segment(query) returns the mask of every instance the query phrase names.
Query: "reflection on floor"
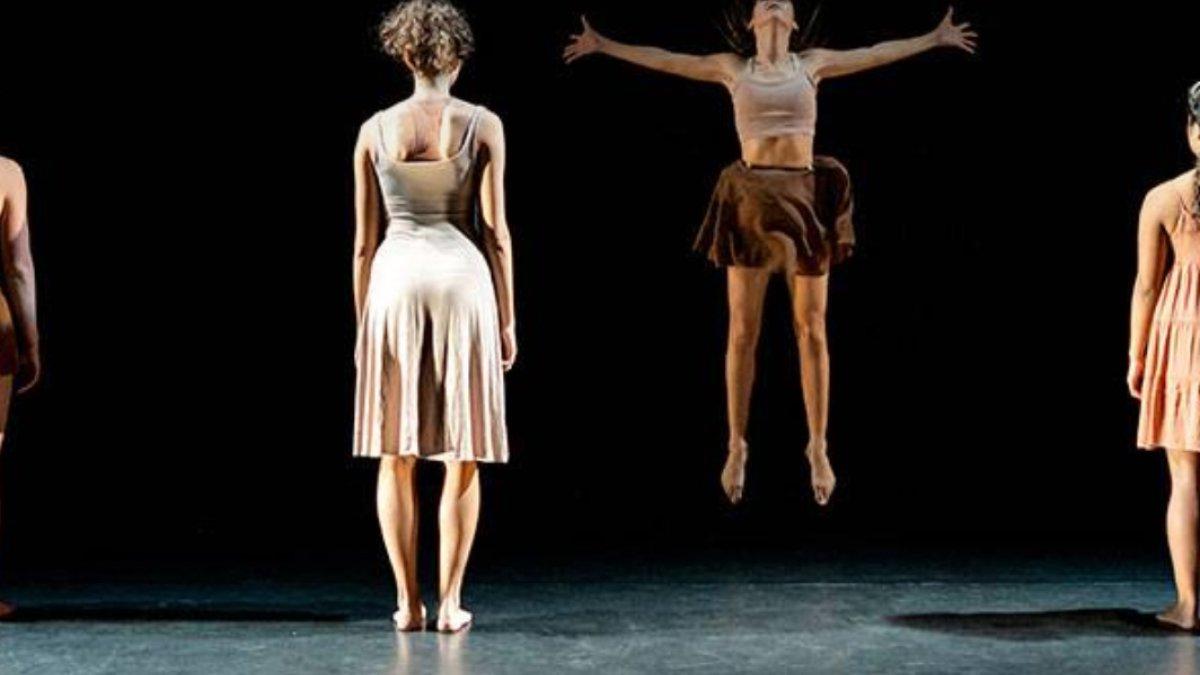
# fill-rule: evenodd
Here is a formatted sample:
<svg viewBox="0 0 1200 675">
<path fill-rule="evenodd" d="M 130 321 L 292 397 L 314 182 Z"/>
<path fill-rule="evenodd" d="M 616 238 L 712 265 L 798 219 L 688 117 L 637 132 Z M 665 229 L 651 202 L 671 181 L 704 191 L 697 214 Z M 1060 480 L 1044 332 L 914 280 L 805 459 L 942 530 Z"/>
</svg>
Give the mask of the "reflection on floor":
<svg viewBox="0 0 1200 675">
<path fill-rule="evenodd" d="M 21 608 L 14 622 L 0 625 L 0 672 L 7 674 L 141 673 L 463 673 L 680 672 L 933 673 L 1158 673 L 1173 675 L 1200 674 L 1200 638 L 1159 629 L 1147 612 L 1166 605 L 1171 597 L 1167 569 L 1100 560 L 1070 563 L 1043 558 L 984 565 L 969 560 L 859 559 L 725 556 L 700 560 L 666 560 L 550 567 L 527 565 L 482 571 L 467 595 L 478 622 L 467 635 L 394 634 L 388 625 L 390 591 L 384 580 L 224 581 L 153 583 L 26 584 L 10 590 Z"/>
</svg>

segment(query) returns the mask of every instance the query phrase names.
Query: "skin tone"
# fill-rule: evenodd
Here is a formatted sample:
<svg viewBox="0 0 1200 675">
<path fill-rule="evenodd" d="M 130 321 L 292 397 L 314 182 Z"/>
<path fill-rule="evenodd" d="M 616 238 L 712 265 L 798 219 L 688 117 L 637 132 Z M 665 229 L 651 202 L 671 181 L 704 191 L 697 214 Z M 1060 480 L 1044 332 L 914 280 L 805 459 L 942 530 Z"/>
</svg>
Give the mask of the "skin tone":
<svg viewBox="0 0 1200 675">
<path fill-rule="evenodd" d="M 1144 381 L 1145 359 L 1151 324 L 1165 277 L 1167 258 L 1170 246 L 1167 231 L 1184 217 L 1184 204 L 1194 204 L 1195 186 L 1195 171 L 1188 172 L 1152 189 L 1145 199 L 1139 223 L 1138 246 L 1138 273 L 1132 300 L 1130 354 L 1127 382 L 1131 396 L 1141 400 Z M 1166 453 L 1171 482 L 1171 494 L 1167 509 L 1166 528 L 1177 593 L 1177 602 L 1157 616 L 1161 622 L 1186 630 L 1197 628 L 1197 579 L 1200 574 L 1197 531 L 1200 524 L 1200 502 L 1197 484 L 1200 453 L 1181 449 L 1167 449 Z M 1200 124 L 1193 121 L 1188 124 L 1187 135 L 1192 152 L 1200 159 Z"/>
<path fill-rule="evenodd" d="M 403 162 L 442 161 L 452 157 L 462 145 L 475 107 L 452 97 L 450 90 L 458 76 L 461 64 L 444 73 L 422 74 L 410 66 L 415 82 L 412 95 L 383 114 L 385 145 L 400 154 L 379 160 Z M 415 493 L 416 460 L 406 457 L 386 457 L 381 460 L 377 486 L 377 514 L 397 587 L 396 628 L 404 632 L 424 629 L 427 614 L 421 600 L 416 568 L 418 535 L 418 505 Z M 485 222 L 484 251 L 492 273 L 500 317 L 503 367 L 507 371 L 513 367 L 517 354 L 511 244 L 505 202 L 506 143 L 501 119 L 490 111 L 482 113 L 477 132 L 480 161 L 484 162 L 481 182 L 481 211 Z M 480 513 L 480 484 L 477 465 L 473 462 L 446 462 L 444 483 L 439 508 L 440 541 L 438 631 L 457 632 L 469 626 L 473 616 L 462 607 L 462 587 Z M 355 307 L 360 321 L 369 288 L 372 262 L 386 224 L 374 166 L 379 130 L 370 121 L 361 127 L 354 158 L 357 223 L 353 264 Z"/>
<path fill-rule="evenodd" d="M 0 245 L 0 258 L 3 273 L 1 279 L 3 293 L 0 299 L 0 448 L 3 443 L 14 386 L 19 394 L 34 388 L 40 377 L 40 363 L 39 340 L 36 319 L 36 295 L 27 210 L 28 195 L 24 175 L 19 164 L 9 159 L 0 157 L 0 229 L 4 233 Z M 0 619 L 10 615 L 14 608 L 0 601 Z"/>
<path fill-rule="evenodd" d="M 809 459 L 814 497 L 820 505 L 827 505 L 837 482 L 829 460 L 826 436 L 829 402 L 829 360 L 825 323 L 828 296 L 828 277 L 800 276 L 793 270 L 795 258 L 790 242 L 779 236 L 776 263 L 765 268 L 728 267 L 727 274 L 730 325 L 726 358 L 726 380 L 729 426 L 728 457 L 720 479 L 730 501 L 736 504 L 743 499 L 748 446 L 745 439 L 755 372 L 755 357 L 766 289 L 773 273 L 784 272 L 788 279 L 801 364 L 801 380 L 810 434 L 806 455 Z M 598 33 L 584 17 L 582 32 L 573 36 L 563 55 L 567 64 L 591 54 L 603 54 L 653 70 L 685 78 L 732 87 L 748 66 L 746 59 L 736 54 L 686 55 L 652 47 L 625 45 Z M 952 8 L 933 31 L 915 38 L 890 41 L 865 48 L 849 50 L 810 49 L 800 54 L 800 64 L 815 82 L 871 70 L 939 47 L 952 47 L 974 54 L 977 36 L 967 24 L 954 24 Z M 785 0 L 759 0 L 746 27 L 755 35 L 756 52 L 753 57 L 755 77 L 769 81 L 798 77 L 789 49 L 792 34 L 799 29 L 793 4 Z M 743 140 L 741 149 L 743 161 L 752 166 L 812 168 L 814 159 L 814 138 L 806 133 Z"/>
</svg>

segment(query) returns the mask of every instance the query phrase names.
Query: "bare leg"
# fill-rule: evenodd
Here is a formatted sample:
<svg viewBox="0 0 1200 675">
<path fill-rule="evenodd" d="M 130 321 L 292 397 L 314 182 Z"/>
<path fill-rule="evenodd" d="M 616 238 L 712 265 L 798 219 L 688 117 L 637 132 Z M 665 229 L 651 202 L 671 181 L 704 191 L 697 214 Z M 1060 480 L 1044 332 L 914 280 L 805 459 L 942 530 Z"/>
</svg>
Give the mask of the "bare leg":
<svg viewBox="0 0 1200 675">
<path fill-rule="evenodd" d="M 456 632 L 469 626 L 473 615 L 463 609 L 461 597 L 464 577 L 469 557 L 476 533 L 480 509 L 480 484 L 476 462 L 453 462 L 446 464 L 446 473 L 439 511 L 440 543 L 440 567 L 438 630 L 445 632 Z"/>
<path fill-rule="evenodd" d="M 403 631 L 424 629 L 425 611 L 420 594 L 417 577 L 417 554 L 418 507 L 415 492 L 416 459 L 386 456 L 381 459 L 377 488 L 377 512 L 384 541 L 392 568 L 397 589 L 397 611 L 394 618 L 397 629 Z"/>
<path fill-rule="evenodd" d="M 720 480 L 730 503 L 738 504 L 743 497 L 748 447 L 745 438 L 749 417 L 749 410 L 756 369 L 756 351 L 761 328 L 764 300 L 771 274 L 770 269 L 760 268 L 730 267 L 727 273 L 729 316 L 729 328 L 726 361 L 727 410 L 729 430 L 728 457 Z"/>
<path fill-rule="evenodd" d="M 1166 521 L 1167 535 L 1173 566 L 1177 595 L 1177 602 L 1157 617 L 1160 621 L 1188 630 L 1195 629 L 1197 622 L 1197 537 L 1198 515 L 1197 468 L 1200 464 L 1200 454 L 1169 449 L 1167 455 L 1172 481 L 1172 486 Z"/>
<path fill-rule="evenodd" d="M 829 405 L 829 358 L 826 327 L 828 292 L 828 276 L 813 277 L 789 274 L 794 320 L 800 355 L 803 392 L 810 437 L 806 453 L 811 469 L 811 481 L 815 499 L 822 506 L 828 504 L 836 484 L 836 479 L 828 458 L 826 435 Z"/>
</svg>

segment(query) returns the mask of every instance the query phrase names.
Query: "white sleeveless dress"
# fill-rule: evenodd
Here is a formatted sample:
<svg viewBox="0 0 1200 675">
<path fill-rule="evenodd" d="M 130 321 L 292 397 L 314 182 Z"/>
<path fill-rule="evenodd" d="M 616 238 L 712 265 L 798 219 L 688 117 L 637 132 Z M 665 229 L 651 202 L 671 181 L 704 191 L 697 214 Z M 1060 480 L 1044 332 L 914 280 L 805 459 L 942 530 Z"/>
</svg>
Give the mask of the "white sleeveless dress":
<svg viewBox="0 0 1200 675">
<path fill-rule="evenodd" d="M 508 458 L 502 354 L 496 296 L 489 266 L 472 234 L 480 180 L 477 162 L 477 129 L 483 108 L 475 107 L 461 149 L 445 161 L 395 162 L 385 146 L 380 112 L 375 118 L 377 132 L 375 168 L 388 219 L 385 237 L 374 258 L 356 348 L 357 377 L 354 453 L 358 457 L 406 456 L 446 461 L 506 462 Z"/>
</svg>

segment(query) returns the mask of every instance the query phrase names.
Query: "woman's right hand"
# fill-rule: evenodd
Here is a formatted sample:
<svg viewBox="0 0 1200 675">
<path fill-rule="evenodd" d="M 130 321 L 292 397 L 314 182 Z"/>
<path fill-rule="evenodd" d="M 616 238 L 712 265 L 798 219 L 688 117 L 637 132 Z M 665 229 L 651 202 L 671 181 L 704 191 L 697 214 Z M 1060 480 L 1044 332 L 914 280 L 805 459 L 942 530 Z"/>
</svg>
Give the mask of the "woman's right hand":
<svg viewBox="0 0 1200 675">
<path fill-rule="evenodd" d="M 1142 389 L 1144 377 L 1144 362 L 1140 359 L 1131 359 L 1127 376 L 1127 384 L 1130 393 L 1133 398 L 1139 400 L 1142 398 Z"/>
<path fill-rule="evenodd" d="M 41 377 L 41 366 L 40 351 L 38 347 L 23 347 L 18 356 L 17 390 L 20 395 L 26 393 L 37 385 Z"/>
<path fill-rule="evenodd" d="M 564 51 L 564 59 L 569 65 L 581 57 L 601 51 L 605 38 L 595 31 L 585 17 L 581 17 L 583 32 L 571 36 L 571 41 Z"/>
</svg>

